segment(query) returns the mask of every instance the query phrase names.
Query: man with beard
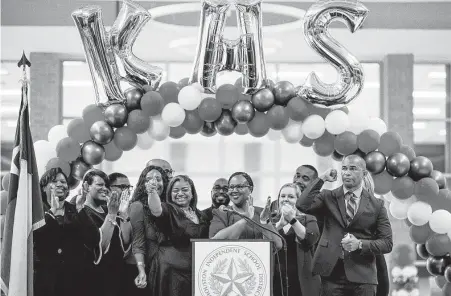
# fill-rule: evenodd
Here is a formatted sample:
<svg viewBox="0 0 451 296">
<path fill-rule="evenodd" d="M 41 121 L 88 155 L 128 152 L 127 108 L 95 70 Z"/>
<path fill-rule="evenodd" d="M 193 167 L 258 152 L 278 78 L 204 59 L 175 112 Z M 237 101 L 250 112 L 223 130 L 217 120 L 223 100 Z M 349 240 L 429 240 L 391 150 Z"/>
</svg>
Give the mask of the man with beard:
<svg viewBox="0 0 451 296">
<path fill-rule="evenodd" d="M 228 194 L 228 182 L 229 181 L 224 178 L 220 178 L 214 182 L 213 187 L 211 193 L 212 203 L 211 207 L 208 208 L 202 211 L 208 217 L 208 221 L 211 221 L 213 218 L 213 212 L 212 214 L 213 209 L 218 209 L 221 205 L 225 205 L 226 207 L 229 203 L 230 201 Z"/>
<path fill-rule="evenodd" d="M 169 162 L 165 160 L 161 159 L 151 159 L 146 163 L 146 167 L 151 166 L 155 166 L 160 167 L 165 171 L 170 181 L 173 177 L 175 172 L 172 168 Z"/>
</svg>

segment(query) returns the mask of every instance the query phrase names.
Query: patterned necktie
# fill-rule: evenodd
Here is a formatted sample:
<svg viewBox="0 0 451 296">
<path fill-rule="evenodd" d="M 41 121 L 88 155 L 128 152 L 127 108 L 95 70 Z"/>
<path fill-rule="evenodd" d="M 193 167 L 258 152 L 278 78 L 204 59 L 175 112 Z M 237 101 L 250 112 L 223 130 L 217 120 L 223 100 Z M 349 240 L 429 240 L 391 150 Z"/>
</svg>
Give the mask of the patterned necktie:
<svg viewBox="0 0 451 296">
<path fill-rule="evenodd" d="M 356 200 L 356 196 L 351 192 L 349 192 L 345 194 L 348 196 L 348 200 L 346 210 L 346 216 L 348 224 L 349 225 L 353 219 L 355 215 L 357 206 Z"/>
</svg>

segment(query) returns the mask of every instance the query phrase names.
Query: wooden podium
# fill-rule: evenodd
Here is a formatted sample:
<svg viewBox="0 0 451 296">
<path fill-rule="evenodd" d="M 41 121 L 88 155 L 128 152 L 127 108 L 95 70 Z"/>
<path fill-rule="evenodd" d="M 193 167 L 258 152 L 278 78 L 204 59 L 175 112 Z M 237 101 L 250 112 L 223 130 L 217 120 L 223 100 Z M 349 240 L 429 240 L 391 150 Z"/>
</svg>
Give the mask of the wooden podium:
<svg viewBox="0 0 451 296">
<path fill-rule="evenodd" d="M 193 239 L 192 244 L 193 260 L 192 264 L 193 272 L 193 286 L 192 296 L 227 296 L 231 295 L 242 296 L 272 296 L 272 280 L 273 274 L 272 245 L 269 240 L 222 240 L 200 239 Z"/>
</svg>

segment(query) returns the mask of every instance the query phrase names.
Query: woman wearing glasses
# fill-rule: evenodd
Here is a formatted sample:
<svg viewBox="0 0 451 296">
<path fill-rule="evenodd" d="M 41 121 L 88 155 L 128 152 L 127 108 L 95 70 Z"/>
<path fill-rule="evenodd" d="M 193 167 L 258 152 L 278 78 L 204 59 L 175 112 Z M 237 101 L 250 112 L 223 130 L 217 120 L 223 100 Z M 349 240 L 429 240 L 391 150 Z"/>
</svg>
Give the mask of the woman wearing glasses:
<svg viewBox="0 0 451 296">
<path fill-rule="evenodd" d="M 146 184 L 149 208 L 152 215 L 158 228 L 164 235 L 165 239 L 160 244 L 160 252 L 156 253 L 155 261 L 156 269 L 152 271 L 156 273 L 152 279 L 152 296 L 180 296 L 191 295 L 192 281 L 192 268 L 191 239 L 202 238 L 208 238 L 208 222 L 206 216 L 197 209 L 197 195 L 195 187 L 191 179 L 187 176 L 175 176 L 170 182 L 167 188 L 167 202 L 162 202 L 158 195 L 158 187 L 156 182 L 150 182 Z"/>
<path fill-rule="evenodd" d="M 160 251 L 159 248 L 160 244 L 163 240 L 163 236 L 158 230 L 154 222 L 149 208 L 147 187 L 151 184 L 155 189 L 153 194 L 160 200 L 165 201 L 166 190 L 168 183 L 168 178 L 164 170 L 160 167 L 151 165 L 146 167 L 141 173 L 137 183 L 135 192 L 134 192 L 130 207 L 130 217 L 132 228 L 132 252 L 134 256 L 138 271 L 135 270 L 134 284 L 140 291 L 135 290 L 133 295 L 148 295 L 149 291 L 145 289 L 148 282 L 154 283 L 159 262 L 154 259 Z M 147 273 L 150 269 L 149 278 L 147 278 Z M 153 289 L 154 285 L 149 288 Z"/>
<path fill-rule="evenodd" d="M 282 240 L 275 234 L 270 231 L 278 232 L 271 224 L 264 225 L 260 223 L 260 216 L 263 210 L 262 208 L 254 207 L 252 201 L 253 182 L 251 178 L 247 173 L 241 172 L 235 172 L 229 179 L 229 197 L 232 204 L 232 209 L 237 212 L 260 224 L 264 229 L 244 219 L 239 215 L 230 211 L 225 212 L 220 209 L 213 210 L 213 218 L 210 225 L 209 234 L 210 238 L 215 239 L 260 239 L 267 238 L 274 242 L 277 250 L 282 248 Z M 267 228 L 269 231 L 265 231 Z"/>
<path fill-rule="evenodd" d="M 278 258 L 275 263 L 274 284 L 274 295 L 287 295 L 287 291 L 285 279 L 288 275 L 288 295 L 307 296 L 319 296 L 320 292 L 320 280 L 319 276 L 313 276 L 312 271 L 312 264 L 314 252 L 314 246 L 319 238 L 319 230 L 316 218 L 314 216 L 301 213 L 296 208 L 296 202 L 301 194 L 300 188 L 296 184 L 290 183 L 282 186 L 278 196 L 278 210 L 277 214 L 272 220 L 280 234 L 284 237 L 287 243 L 287 252 L 286 256 L 280 251 Z M 289 258 L 286 263 L 284 258 Z"/>
</svg>

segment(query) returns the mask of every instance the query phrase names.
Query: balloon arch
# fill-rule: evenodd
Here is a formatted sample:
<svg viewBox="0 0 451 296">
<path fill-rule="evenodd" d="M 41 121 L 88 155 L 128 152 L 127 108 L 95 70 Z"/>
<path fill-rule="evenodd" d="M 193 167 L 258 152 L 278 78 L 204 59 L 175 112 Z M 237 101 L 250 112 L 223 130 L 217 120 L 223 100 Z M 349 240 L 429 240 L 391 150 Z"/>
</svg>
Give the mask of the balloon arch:
<svg viewBox="0 0 451 296">
<path fill-rule="evenodd" d="M 75 11 L 72 15 L 79 30 L 95 86 L 97 102 L 84 108 L 82 116 L 71 121 L 67 126 L 57 125 L 48 132 L 48 141 L 39 140 L 34 144 L 40 172 L 58 166 L 68 175 L 71 189 L 77 187 L 86 171 L 105 160 L 116 162 L 124 152 L 134 148 L 149 149 L 154 141 L 162 141 L 168 137 L 178 139 L 187 134 L 200 133 L 206 137 L 235 134 L 278 139 L 279 132 L 287 142 L 312 147 L 318 155 L 339 160 L 350 154 L 358 154 L 363 157 L 374 179 L 376 193 L 384 196 L 389 203 L 389 210 L 393 217 L 410 222 L 410 234 L 420 256 L 427 260 L 427 269 L 437 280 L 446 296 L 451 292 L 451 191 L 446 188 L 446 180 L 442 173 L 434 170 L 432 163 L 428 158 L 416 155 L 413 149 L 403 144 L 401 137 L 396 132 L 388 131 L 385 122 L 379 118 L 367 118 L 364 111 L 345 106 L 362 91 L 364 76 L 359 61 L 328 34 L 328 24 L 336 19 L 344 21 L 353 32 L 359 29 L 369 11 L 362 4 L 348 1 L 331 1 L 319 2 L 310 8 L 304 18 L 304 33 L 309 45 L 337 69 L 339 78 L 335 84 L 325 84 L 312 72 L 305 84 L 297 87 L 286 81 L 274 83 L 266 78 L 261 41 L 261 3 L 235 4 L 242 36 L 235 41 L 222 38 L 225 14 L 231 4 L 202 2 L 201 25 L 209 29 L 201 32 L 192 76 L 177 82 L 166 82 L 159 86 L 162 73 L 160 69 L 136 58 L 131 51 L 134 40 L 150 16 L 146 10 L 131 1 L 124 1 L 121 11 L 108 35 L 103 26 L 100 7 L 86 7 Z M 241 71 L 244 76 L 233 85 L 227 84 L 215 88 L 216 73 L 223 70 Z M 128 86 L 122 92 L 124 80 Z M 203 50 L 212 45 L 213 50 Z M 252 23 L 240 22 L 244 19 Z"/>
</svg>

